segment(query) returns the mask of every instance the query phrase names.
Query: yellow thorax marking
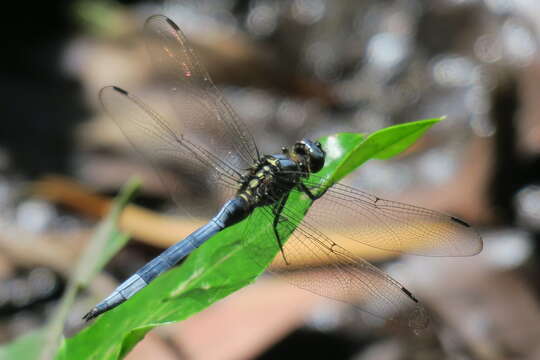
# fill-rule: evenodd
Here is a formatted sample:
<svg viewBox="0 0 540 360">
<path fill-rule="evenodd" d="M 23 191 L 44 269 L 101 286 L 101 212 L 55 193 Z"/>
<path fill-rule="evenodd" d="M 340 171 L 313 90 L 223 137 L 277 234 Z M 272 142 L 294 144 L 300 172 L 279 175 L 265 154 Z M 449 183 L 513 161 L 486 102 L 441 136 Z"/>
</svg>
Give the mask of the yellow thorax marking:
<svg viewBox="0 0 540 360">
<path fill-rule="evenodd" d="M 278 159 L 274 158 L 269 158 L 268 157 L 267 162 L 273 166 L 278 166 Z"/>
<path fill-rule="evenodd" d="M 259 179 L 254 179 L 250 180 L 249 184 L 248 184 L 250 188 L 255 188 L 259 183 Z"/>
</svg>

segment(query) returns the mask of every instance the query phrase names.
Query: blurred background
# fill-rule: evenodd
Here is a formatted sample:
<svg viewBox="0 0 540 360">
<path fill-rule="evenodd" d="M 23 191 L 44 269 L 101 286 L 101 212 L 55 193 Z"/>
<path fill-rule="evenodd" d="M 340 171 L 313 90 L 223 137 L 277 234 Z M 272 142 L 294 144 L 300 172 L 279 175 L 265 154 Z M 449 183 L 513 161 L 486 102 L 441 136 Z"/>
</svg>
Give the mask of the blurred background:
<svg viewBox="0 0 540 360">
<path fill-rule="evenodd" d="M 158 214 L 164 214 L 169 231 L 163 237 L 148 216 L 134 217 L 122 225 L 135 236 L 72 308 L 65 334 L 72 335 L 84 326 L 80 318 L 94 304 L 140 266 L 199 224 L 176 209 L 149 165 L 141 161 L 110 119 L 102 114 L 96 95 L 101 87 L 114 84 L 133 91 L 146 100 L 156 98 L 160 75 L 152 72 L 140 33 L 146 17 L 158 13 L 168 15 L 185 31 L 219 88 L 252 131 L 263 151 L 274 151 L 305 136 L 315 137 L 340 132 L 369 132 L 394 124 L 446 115 L 447 119 L 434 127 L 409 152 L 391 161 L 371 161 L 344 181 L 380 196 L 453 214 L 465 219 L 480 230 L 486 246 L 480 255 L 459 259 L 365 255 L 414 292 L 435 318 L 434 330 L 420 336 L 408 331 L 390 331 L 377 324 L 359 320 L 351 307 L 312 295 L 267 277 L 183 322 L 156 329 L 131 352 L 127 359 L 290 359 L 513 359 L 540 359 L 540 261 L 537 243 L 540 232 L 540 2 L 533 0 L 255 0 L 147 1 L 79 0 L 23 5 L 5 23 L 3 43 L 4 65 L 1 71 L 2 124 L 0 134 L 0 343 L 6 343 L 44 324 L 60 298 L 67 279 L 95 225 L 107 210 L 110 198 L 131 175 L 138 174 L 145 184 L 135 203 Z M 181 193 L 187 203 L 218 203 L 219 193 L 196 191 L 187 179 Z M 171 176 L 186 176 L 181 164 L 162 163 L 160 167 Z M 192 215 L 202 219 L 211 213 L 203 210 Z M 138 222 L 147 232 L 129 227 Z"/>
</svg>

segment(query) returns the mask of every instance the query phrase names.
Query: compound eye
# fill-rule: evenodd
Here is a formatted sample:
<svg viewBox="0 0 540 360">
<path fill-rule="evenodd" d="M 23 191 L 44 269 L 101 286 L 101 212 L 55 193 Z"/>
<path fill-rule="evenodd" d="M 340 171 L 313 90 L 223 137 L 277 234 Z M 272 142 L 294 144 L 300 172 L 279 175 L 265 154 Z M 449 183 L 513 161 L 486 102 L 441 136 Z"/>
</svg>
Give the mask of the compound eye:
<svg viewBox="0 0 540 360">
<path fill-rule="evenodd" d="M 300 145 L 295 145 L 295 152 L 299 155 L 306 155 L 306 150 L 304 146 Z"/>
</svg>

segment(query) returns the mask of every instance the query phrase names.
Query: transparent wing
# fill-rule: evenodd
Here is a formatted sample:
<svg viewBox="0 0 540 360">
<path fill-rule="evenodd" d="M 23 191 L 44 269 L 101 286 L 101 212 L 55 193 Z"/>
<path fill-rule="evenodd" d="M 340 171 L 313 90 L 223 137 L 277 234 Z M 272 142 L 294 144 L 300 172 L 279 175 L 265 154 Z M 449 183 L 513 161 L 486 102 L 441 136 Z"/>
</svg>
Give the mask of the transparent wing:
<svg viewBox="0 0 540 360">
<path fill-rule="evenodd" d="M 410 328 L 421 329 L 427 327 L 429 320 L 427 313 L 409 291 L 385 273 L 361 258 L 357 257 L 321 232 L 312 224 L 291 209 L 284 208 L 278 227 L 278 232 L 283 235 L 293 232 L 283 246 L 283 256 L 276 239 L 258 247 L 250 245 L 253 261 L 261 261 L 260 251 L 268 251 L 268 247 L 278 254 L 274 260 L 270 271 L 293 285 L 321 296 L 348 303 L 371 315 L 400 324 L 406 323 Z M 270 239 L 275 239 L 272 222 L 275 217 L 270 209 L 264 208 L 267 220 L 264 225 L 253 222 L 247 228 L 247 234 L 261 231 L 260 227 L 264 226 L 265 236 Z"/>
<path fill-rule="evenodd" d="M 105 87 L 99 92 L 99 97 L 105 111 L 116 123 L 129 141 L 142 156 L 149 161 L 156 171 L 176 202 L 181 206 L 182 202 L 182 182 L 175 176 L 168 176 L 161 170 L 164 159 L 180 167 L 192 175 L 192 179 L 201 185 L 201 178 L 210 179 L 213 185 L 219 185 L 230 193 L 234 192 L 238 186 L 240 174 L 235 168 L 209 151 L 185 138 L 178 126 L 178 121 L 171 121 L 161 116 L 135 96 L 117 87 Z"/>
<path fill-rule="evenodd" d="M 259 158 L 259 152 L 252 136 L 245 124 L 241 121 L 227 102 L 220 91 L 215 86 L 184 35 L 175 23 L 163 15 L 154 15 L 147 20 L 145 26 L 145 33 L 147 37 L 147 48 L 153 63 L 157 71 L 164 74 L 168 93 L 172 105 L 182 123 L 183 128 L 182 132 L 194 143 L 208 148 L 237 169 L 246 169 L 253 165 Z"/>
<path fill-rule="evenodd" d="M 464 221 L 452 216 L 412 205 L 386 200 L 346 185 L 336 183 L 330 187 L 322 197 L 316 200 L 307 213 L 306 220 L 316 225 L 322 229 L 337 233 L 348 239 L 379 249 L 424 256 L 469 256 L 477 254 L 482 250 L 483 242 L 478 232 Z M 316 189 L 324 180 L 312 175 L 304 184 L 309 188 Z"/>
</svg>

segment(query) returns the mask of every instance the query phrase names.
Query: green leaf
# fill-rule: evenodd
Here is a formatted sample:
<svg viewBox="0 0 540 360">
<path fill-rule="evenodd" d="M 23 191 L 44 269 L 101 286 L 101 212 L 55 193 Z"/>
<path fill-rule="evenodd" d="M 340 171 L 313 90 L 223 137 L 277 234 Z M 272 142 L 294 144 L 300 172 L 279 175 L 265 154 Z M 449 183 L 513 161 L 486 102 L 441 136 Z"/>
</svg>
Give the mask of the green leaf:
<svg viewBox="0 0 540 360">
<path fill-rule="evenodd" d="M 354 134 L 338 134 L 334 140 L 332 136 L 326 140 L 336 145 L 344 156 L 340 163 L 339 168 L 332 177 L 333 182 L 338 181 L 370 159 L 388 159 L 397 155 L 403 152 L 425 133 L 430 127 L 444 119 L 444 116 L 439 118 L 427 119 L 393 126 L 379 130 L 369 135 L 363 142 L 359 142 L 354 145 Z"/>
<path fill-rule="evenodd" d="M 277 251 L 273 234 L 269 233 L 267 224 L 271 221 L 262 209 L 256 209 L 248 219 L 222 231 L 210 239 L 185 260 L 182 265 L 171 270 L 160 276 L 125 303 L 97 318 L 94 323 L 72 338 L 66 340 L 58 359 L 116 359 L 121 358 L 154 327 L 182 320 L 204 309 L 222 298 L 254 281 L 265 269 L 275 256 Z M 322 188 L 329 186 L 343 177 L 371 158 L 387 157 L 401 152 L 439 119 L 433 119 L 391 127 L 377 132 L 367 137 L 363 134 L 343 133 L 327 137 L 320 140 L 327 153 L 325 166 L 317 175 L 325 178 Z M 292 193 L 287 202 L 287 206 L 292 206 L 300 213 L 306 213 L 312 201 L 304 194 Z M 293 229 L 280 229 L 281 238 L 286 238 Z M 253 253 L 257 253 L 257 259 L 253 260 Z"/>
<path fill-rule="evenodd" d="M 441 117 L 430 119 L 407 123 L 379 130 L 370 135 L 366 140 L 364 147 L 372 150 L 373 154 L 370 158 L 383 159 L 388 159 L 397 155 L 404 151 L 415 142 L 432 126 L 445 118 L 446 117 Z"/>
</svg>

